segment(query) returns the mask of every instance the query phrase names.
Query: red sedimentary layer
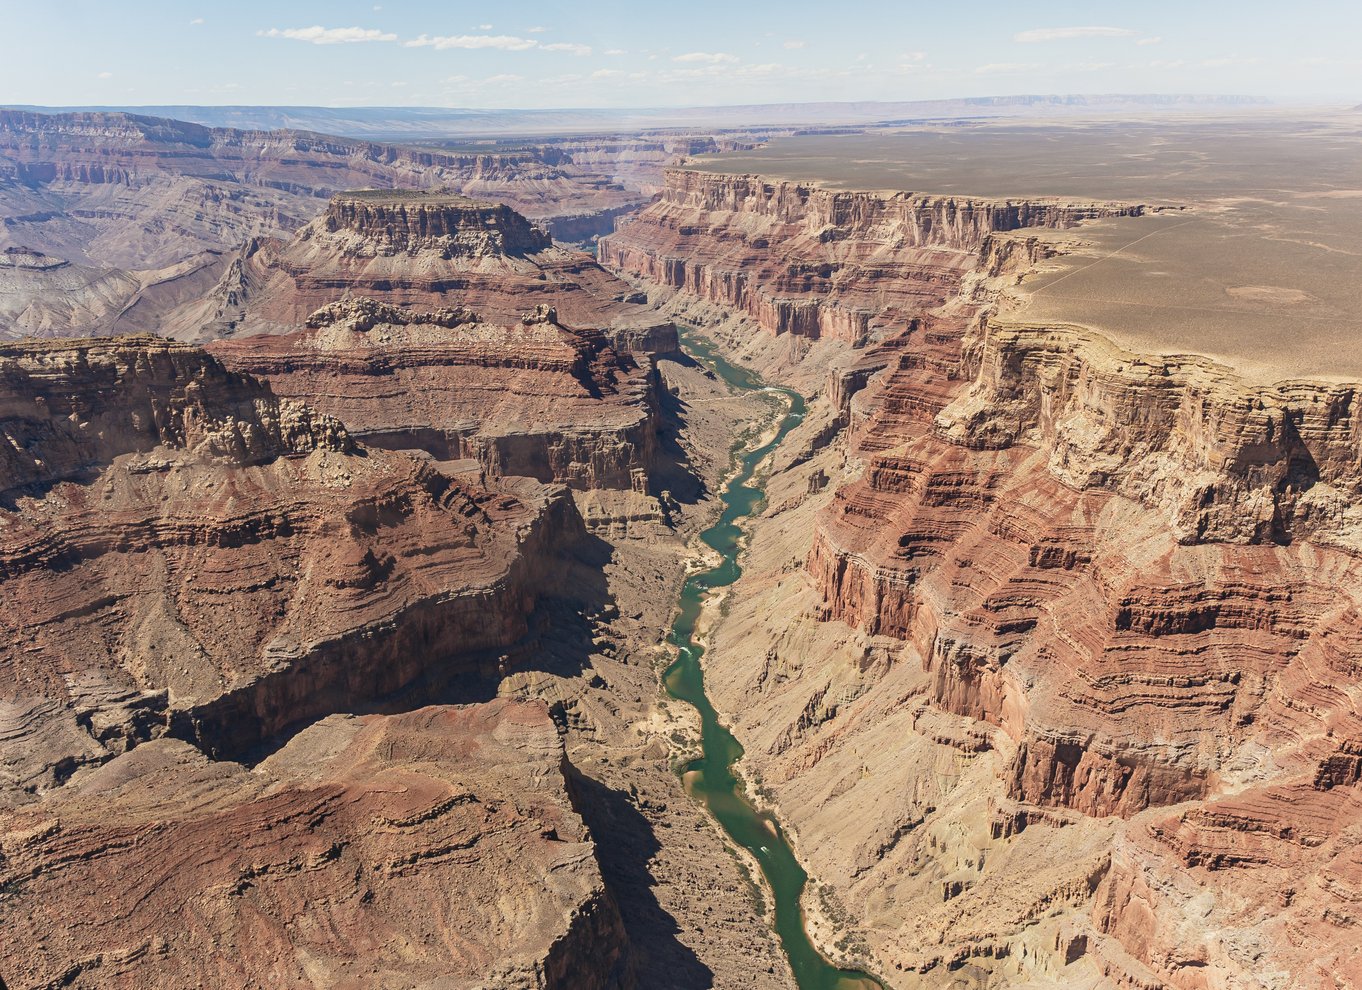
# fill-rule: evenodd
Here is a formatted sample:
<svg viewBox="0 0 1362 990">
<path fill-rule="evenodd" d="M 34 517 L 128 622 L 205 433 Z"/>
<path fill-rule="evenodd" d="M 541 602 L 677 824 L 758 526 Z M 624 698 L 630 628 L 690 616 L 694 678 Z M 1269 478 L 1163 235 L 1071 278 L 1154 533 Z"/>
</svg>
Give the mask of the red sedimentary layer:
<svg viewBox="0 0 1362 990">
<path fill-rule="evenodd" d="M 914 317 L 954 296 L 963 272 L 971 268 L 986 234 L 1030 226 L 1067 226 L 1086 217 L 1138 212 L 1138 208 L 999 203 L 904 193 L 892 195 L 832 191 L 793 182 L 669 169 L 661 199 L 599 245 L 602 264 L 747 315 L 769 331 L 862 344 L 889 328 L 901 330 Z"/>
<path fill-rule="evenodd" d="M 52 786 L 79 769 L 168 730 L 216 752 L 240 752 L 290 725 L 401 691 L 431 690 L 455 677 L 497 676 L 511 647 L 528 633 L 527 618 L 541 592 L 554 588 L 556 549 L 580 537 L 582 524 L 566 494 L 526 482 L 497 491 L 459 484 L 409 455 L 358 447 L 336 420 L 273 394 L 252 377 L 229 372 L 201 350 L 150 337 L 18 346 L 0 349 L 0 428 L 6 436 L 0 466 L 0 579 L 6 596 L 5 645 L 0 651 L 0 729 L 7 741 L 0 767 L 0 792 L 10 801 Z"/>
<path fill-rule="evenodd" d="M 235 186 L 254 191 L 281 210 L 275 224 L 292 230 L 316 213 L 301 204 L 347 187 L 438 188 L 496 198 L 537 217 L 580 216 L 636 205 L 641 196 L 606 177 L 573 166 L 571 156 L 552 149 L 452 152 L 287 130 L 258 131 L 206 127 L 181 121 L 113 112 L 46 114 L 0 109 L 0 171 L 31 185 L 60 187 L 69 193 L 82 186 L 119 185 L 133 188 L 180 178 L 200 180 L 212 188 Z M 208 195 L 206 204 L 218 207 L 217 196 Z"/>
<path fill-rule="evenodd" d="M 264 335 L 215 343 L 208 348 L 228 367 L 266 378 L 275 392 L 337 417 L 367 443 L 392 448 L 423 448 L 442 459 L 475 458 L 487 476 L 521 475 L 586 488 L 646 488 L 648 469 L 655 454 L 658 423 L 655 373 L 648 357 L 614 350 L 602 331 L 571 331 L 558 324 L 555 312 L 545 310 L 511 326 L 492 326 L 470 311 L 414 312 L 365 299 L 329 306 L 312 315 L 308 329 L 282 336 Z"/>
<path fill-rule="evenodd" d="M 567 327 L 606 330 L 619 350 L 667 351 L 675 348 L 674 329 L 653 315 L 628 285 L 604 269 L 587 254 L 554 246 L 543 231 L 506 206 L 445 196 L 345 194 L 333 198 L 325 214 L 302 229 L 291 243 L 266 242 L 249 244 L 219 289 L 222 312 L 217 319 L 237 334 L 300 328 L 315 310 L 339 300 L 362 298 L 429 311 L 444 307 L 469 307 L 490 323 L 511 324 L 540 305 L 552 306 Z"/>
<path fill-rule="evenodd" d="M 5 983 L 14 990 L 47 986 L 106 987 L 266 986 L 403 987 L 440 984 L 593 990 L 628 985 L 626 938 L 618 910 L 602 882 L 589 835 L 570 802 L 562 743 L 542 704 L 500 700 L 467 708 L 426 708 L 396 716 L 330 717 L 305 730 L 255 769 L 210 761 L 184 742 L 163 739 L 140 746 L 36 804 L 0 814 L 0 951 Z"/>
</svg>

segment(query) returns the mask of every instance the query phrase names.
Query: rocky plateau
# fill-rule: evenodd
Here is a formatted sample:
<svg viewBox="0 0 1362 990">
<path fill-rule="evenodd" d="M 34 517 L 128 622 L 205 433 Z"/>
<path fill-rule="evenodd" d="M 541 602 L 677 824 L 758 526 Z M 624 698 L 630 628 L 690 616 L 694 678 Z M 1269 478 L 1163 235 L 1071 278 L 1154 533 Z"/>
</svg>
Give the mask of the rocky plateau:
<svg viewBox="0 0 1362 990">
<path fill-rule="evenodd" d="M 48 801 L 0 813 L 2 946 L 10 985 L 94 987 L 274 986 L 391 987 L 430 986 L 612 988 L 633 985 L 623 924 L 597 867 L 588 831 L 574 808 L 561 738 L 542 703 L 496 701 L 477 706 L 423 708 L 397 715 L 331 716 L 312 725 L 255 767 L 209 760 L 186 742 L 166 738 L 148 742 L 84 776 Z M 84 910 L 93 895 L 103 900 L 98 912 Z M 501 881 L 494 887 L 482 881 L 490 871 Z"/>
</svg>

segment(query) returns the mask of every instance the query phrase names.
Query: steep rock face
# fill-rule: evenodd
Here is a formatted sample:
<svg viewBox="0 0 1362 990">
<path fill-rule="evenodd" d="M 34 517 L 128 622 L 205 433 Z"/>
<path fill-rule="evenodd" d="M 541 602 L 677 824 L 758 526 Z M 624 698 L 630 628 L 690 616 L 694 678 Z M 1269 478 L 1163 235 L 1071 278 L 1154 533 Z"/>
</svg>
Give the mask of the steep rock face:
<svg viewBox="0 0 1362 990">
<path fill-rule="evenodd" d="M 1272 988 L 1349 986 L 1362 981 L 1362 948 L 1354 937 L 1362 895 L 1362 862 L 1355 839 L 1362 824 L 1362 800 L 1355 785 L 1325 787 L 1306 779 L 1257 787 L 1128 829 L 1113 846 L 1110 869 L 1097 892 L 1091 916 L 1098 935 L 1091 941 L 1093 958 L 1118 986 L 1160 985 L 1190 989 L 1216 985 Z"/>
<path fill-rule="evenodd" d="M 878 299 L 862 294 L 866 346 L 831 365 L 823 396 L 777 469 L 767 523 L 709 654 L 717 689 L 767 791 L 777 794 L 813 864 L 844 904 L 858 904 L 874 963 L 930 987 L 947 966 L 967 986 L 1007 977 L 1040 985 L 1231 987 L 1322 985 L 1325 972 L 1352 973 L 1357 870 L 1347 853 L 1357 811 L 1360 573 L 1355 508 L 1361 452 L 1353 386 L 1305 382 L 1255 386 L 1204 360 L 1126 354 L 1083 328 L 1029 325 L 1007 315 L 1011 290 L 1056 247 L 1013 227 L 1139 213 L 1138 207 L 963 204 L 938 198 L 827 192 L 759 179 L 678 174 L 661 201 L 605 242 L 602 256 L 648 283 L 743 314 L 756 333 L 800 332 L 769 309 L 789 293 L 787 274 L 847 244 L 908 258 L 933 240 L 954 253 L 953 278 L 932 295 L 903 274 Z M 834 279 L 810 288 L 802 304 L 814 314 L 847 306 L 848 291 Z M 790 577 L 790 559 L 803 555 L 809 588 Z M 830 335 L 837 323 L 820 316 L 805 332 Z M 1341 947 L 1311 959 L 1307 943 Z"/>
<path fill-rule="evenodd" d="M 1359 422 L 1356 385 L 1301 381 L 1254 387 L 1204 360 L 1139 357 L 1111 347 L 1079 330 L 1018 325 L 995 319 L 977 344 L 977 368 L 972 385 L 943 415 L 938 427 L 947 439 L 966 447 L 1006 448 L 1020 443 L 1046 452 L 1048 472 L 1070 489 L 1115 491 L 1168 515 L 1170 529 L 1180 542 L 1290 543 L 1300 538 L 1362 548 L 1358 501 L 1362 491 L 1362 426 Z"/>
<path fill-rule="evenodd" d="M 936 700 L 949 710 L 1001 725 L 1021 743 L 1009 791 L 1018 800 L 1060 804 L 1088 814 L 1133 814 L 1149 807 L 1203 796 L 1266 735 L 1300 733 L 1290 695 L 1313 692 L 1341 621 L 1357 607 L 1355 494 L 1358 445 L 1350 387 L 1295 383 L 1270 390 L 1250 387 L 1202 363 L 1136 359 L 1074 332 L 990 325 L 984 333 L 976 381 L 934 417 L 884 443 L 884 421 L 872 418 L 863 429 L 875 452 L 862 479 L 840 491 L 822 518 L 808 562 L 831 615 L 875 632 L 910 639 L 936 674 Z M 1355 730 L 1340 697 L 1321 710 L 1318 731 L 1351 737 Z M 1302 744 L 1302 769 L 1314 774 L 1318 759 Z M 885 409 L 894 403 L 892 376 L 881 393 Z"/>
<path fill-rule="evenodd" d="M 600 243 L 600 259 L 611 268 L 747 315 L 767 331 L 862 344 L 888 328 L 901 329 L 913 316 L 945 303 L 954 293 L 964 272 L 972 268 L 986 234 L 1032 226 L 1066 227 L 1086 218 L 1139 212 L 1140 207 L 994 202 L 918 195 L 838 192 L 748 175 L 726 175 L 668 168 L 662 197 Z"/>
<path fill-rule="evenodd" d="M 325 228 L 332 233 L 346 228 L 376 240 L 381 251 L 413 253 L 420 250 L 437 250 L 448 258 L 480 258 L 490 255 L 518 256 L 548 249 L 552 243 L 548 234 L 505 205 L 440 194 L 402 194 L 378 193 L 351 193 L 333 197 L 326 212 Z"/>
<path fill-rule="evenodd" d="M 308 329 L 284 336 L 260 336 L 215 343 L 209 348 L 226 366 L 266 378 L 276 393 L 295 398 L 341 419 L 366 443 L 391 448 L 423 448 L 441 459 L 474 458 L 486 476 L 520 475 L 587 488 L 647 489 L 647 472 L 656 453 L 659 424 L 656 373 L 646 356 L 615 352 L 601 331 L 568 331 L 546 307 L 511 326 L 492 326 L 470 311 L 415 312 L 367 300 L 331 304 L 310 316 Z"/>
<path fill-rule="evenodd" d="M 395 716 L 332 716 L 308 728 L 254 769 L 209 761 L 183 741 L 159 740 L 142 745 L 33 805 L 0 815 L 0 973 L 13 990 L 55 985 L 86 987 L 282 986 L 393 987 L 440 984 L 551 990 L 599 990 L 632 986 L 622 921 L 599 873 L 588 832 L 572 806 L 562 743 L 543 705 L 500 700 L 466 708 L 431 707 Z"/>
<path fill-rule="evenodd" d="M 443 195 L 352 193 L 333 198 L 325 214 L 301 230 L 291 243 L 250 244 L 216 295 L 237 305 L 224 304 L 216 326 L 208 335 L 284 332 L 302 326 L 313 312 L 330 303 L 358 297 L 427 311 L 446 307 L 472 308 L 490 323 L 512 324 L 539 305 L 552 306 L 567 327 L 607 330 L 618 350 L 666 351 L 675 349 L 675 329 L 654 315 L 635 292 L 585 254 L 554 246 L 545 232 L 506 206 Z"/>
<path fill-rule="evenodd" d="M 0 653 L 0 722 L 5 728 L 4 801 L 21 801 L 148 738 L 171 732 L 217 753 L 237 753 L 292 725 L 400 691 L 429 691 L 460 677 L 496 676 L 508 664 L 507 649 L 527 634 L 527 618 L 541 592 L 552 590 L 555 554 L 582 535 L 581 521 L 566 494 L 525 481 L 499 491 L 461 485 L 410 456 L 358 447 L 336 420 L 274 395 L 250 376 L 230 373 L 201 350 L 157 339 L 119 338 L 58 345 L 13 345 L 0 352 L 0 407 L 6 441 L 0 500 L 0 576 L 6 596 L 5 646 Z"/>
</svg>

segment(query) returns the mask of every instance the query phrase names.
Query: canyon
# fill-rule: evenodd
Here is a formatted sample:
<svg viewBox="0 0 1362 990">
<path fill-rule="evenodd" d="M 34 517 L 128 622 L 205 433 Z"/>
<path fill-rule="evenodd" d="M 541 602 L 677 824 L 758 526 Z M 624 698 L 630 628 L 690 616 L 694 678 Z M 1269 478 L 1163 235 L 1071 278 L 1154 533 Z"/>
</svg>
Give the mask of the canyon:
<svg viewBox="0 0 1362 990">
<path fill-rule="evenodd" d="M 705 656 L 714 702 L 746 750 L 750 777 L 793 830 L 800 855 L 823 884 L 804 904 L 845 964 L 879 968 L 893 986 L 1321 986 L 1358 979 L 1353 917 L 1361 876 L 1351 852 L 1358 820 L 1355 766 L 1358 442 L 1354 385 L 1336 378 L 1263 383 L 1253 338 L 1244 341 L 1243 369 L 1181 354 L 1132 353 L 1071 319 L 1095 319 L 1091 294 L 1067 304 L 1065 322 L 1039 320 L 1027 290 L 1086 250 L 1084 236 L 1198 204 L 864 192 L 741 173 L 724 157 L 671 171 L 662 199 L 602 242 L 601 257 L 768 375 L 822 394 L 773 464 L 743 577 L 722 603 Z"/>
<path fill-rule="evenodd" d="M 1361 983 L 1362 825 L 1362 436 L 1354 364 L 1357 123 L 1212 116 L 1124 124 L 974 121 L 799 132 L 788 126 L 392 145 L 292 131 L 239 131 L 112 112 L 0 112 L 0 359 L 0 582 L 7 598 L 0 680 L 0 986 L 852 987 L 1320 988 Z M 1261 169 L 1172 168 L 1254 147 Z M 1269 197 L 1309 159 L 1313 184 Z M 1058 146 L 1076 178 L 1052 175 Z"/>
</svg>

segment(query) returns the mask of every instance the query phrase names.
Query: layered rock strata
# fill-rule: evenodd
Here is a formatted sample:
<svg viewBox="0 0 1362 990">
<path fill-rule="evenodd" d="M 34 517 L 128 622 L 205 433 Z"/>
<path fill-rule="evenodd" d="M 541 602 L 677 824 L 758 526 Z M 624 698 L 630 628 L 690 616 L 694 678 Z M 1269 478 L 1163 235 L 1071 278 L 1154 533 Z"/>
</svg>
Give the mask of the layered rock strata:
<svg viewBox="0 0 1362 990">
<path fill-rule="evenodd" d="M 0 575 L 7 603 L 0 663 L 0 712 L 6 740 L 1 792 L 6 802 L 23 801 L 147 739 L 171 733 L 219 754 L 242 753 L 278 732 L 328 714 L 405 692 L 430 692 L 459 678 L 496 677 L 508 666 L 508 650 L 527 634 L 529 614 L 541 594 L 552 590 L 558 550 L 581 537 L 582 523 L 566 493 L 524 480 L 496 491 L 457 482 L 412 456 L 358 446 L 337 420 L 275 395 L 253 377 L 229 372 L 203 351 L 159 339 L 129 337 L 76 343 L 13 345 L 0 350 L 0 425 L 6 441 L 0 454 Z"/>
<path fill-rule="evenodd" d="M 986 234 L 1031 226 L 1064 227 L 1090 217 L 1140 213 L 1139 206 L 978 201 L 907 193 L 885 194 L 833 191 L 751 175 L 731 176 L 675 168 L 666 170 L 666 185 L 658 201 L 600 242 L 599 255 L 605 266 L 747 317 L 769 332 L 861 345 L 944 303 L 955 294 L 963 272 L 972 268 Z"/>
<path fill-rule="evenodd" d="M 498 701 L 466 708 L 430 707 L 395 716 L 332 716 L 314 724 L 255 768 L 209 761 L 184 741 L 152 741 L 83 776 L 42 802 L 0 814 L 0 971 L 11 990 L 49 986 L 402 987 L 432 985 L 592 990 L 633 986 L 626 939 L 616 904 L 604 886 L 587 830 L 573 807 L 561 739 L 543 704 Z"/>
<path fill-rule="evenodd" d="M 208 336 L 286 331 L 302 326 L 315 310 L 334 302 L 358 297 L 428 311 L 445 307 L 469 307 L 493 324 L 512 324 L 539 305 L 552 306 L 567 327 L 607 330 L 617 350 L 674 351 L 675 330 L 651 312 L 640 295 L 585 254 L 555 246 L 545 231 L 503 205 L 438 194 L 427 195 L 362 192 L 335 196 L 322 217 L 304 227 L 290 243 L 256 242 L 248 245 L 215 294 L 220 308 L 209 322 Z"/>
<path fill-rule="evenodd" d="M 264 131 L 206 127 L 182 121 L 113 112 L 46 114 L 0 109 L 0 203 L 7 220 L 0 236 L 78 261 L 124 267 L 161 266 L 182 260 L 186 248 L 233 248 L 249 237 L 295 230 L 317 214 L 321 199 L 348 187 L 438 188 L 504 201 L 536 218 L 573 217 L 637 204 L 641 196 L 607 179 L 573 168 L 570 157 L 549 149 L 440 151 L 284 129 Z"/>
<path fill-rule="evenodd" d="M 413 311 L 364 299 L 326 306 L 309 317 L 307 330 L 280 336 L 260 336 L 215 343 L 209 349 L 228 367 L 267 378 L 276 394 L 300 400 L 345 422 L 354 434 L 376 447 L 425 449 L 440 460 L 474 458 L 487 478 L 515 475 L 568 483 L 576 488 L 647 489 L 649 469 L 657 453 L 659 422 L 656 372 L 647 356 L 616 352 L 601 331 L 571 331 L 557 322 L 556 312 L 545 306 L 510 326 L 491 325 L 469 310 Z"/>
<path fill-rule="evenodd" d="M 676 174 L 662 201 L 604 242 L 602 256 L 625 271 L 736 316 L 752 332 L 816 335 L 869 346 L 834 363 L 823 394 L 772 481 L 771 506 L 710 652 L 716 689 L 765 787 L 792 821 L 814 873 L 830 885 L 812 913 L 859 923 L 837 945 L 912 985 L 986 985 L 1001 978 L 1036 985 L 1225 987 L 1323 985 L 1326 972 L 1352 974 L 1358 867 L 1348 853 L 1357 804 L 1359 574 L 1355 508 L 1362 460 L 1353 386 L 1303 382 L 1255 386 L 1204 360 L 1125 354 L 1084 328 L 1031 325 L 1009 317 L 1010 295 L 1051 249 L 1024 231 L 1140 208 L 970 203 L 921 197 L 831 192 L 737 176 Z M 939 285 L 902 267 L 875 295 L 861 260 L 904 255 L 951 250 L 954 272 Z M 792 292 L 789 274 L 826 265 L 841 277 Z M 805 559 L 806 579 L 791 575 L 791 560 Z"/>
<path fill-rule="evenodd" d="M 534 217 L 569 240 L 589 238 L 616 215 L 642 204 L 644 196 L 610 179 L 575 167 L 562 151 L 531 146 L 451 152 L 411 148 L 288 130 L 256 131 L 206 127 L 174 120 L 107 112 L 48 114 L 0 110 L 0 248 L 28 249 L 71 266 L 60 273 L 0 265 L 0 337 L 156 332 L 185 339 L 201 339 L 219 304 L 202 304 L 215 281 L 230 277 L 239 266 L 242 244 L 291 235 L 325 209 L 325 197 L 346 188 L 436 189 L 494 198 Z"/>
</svg>

